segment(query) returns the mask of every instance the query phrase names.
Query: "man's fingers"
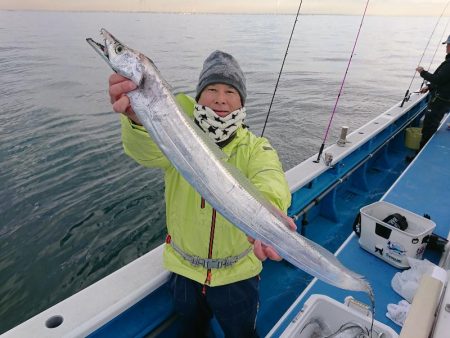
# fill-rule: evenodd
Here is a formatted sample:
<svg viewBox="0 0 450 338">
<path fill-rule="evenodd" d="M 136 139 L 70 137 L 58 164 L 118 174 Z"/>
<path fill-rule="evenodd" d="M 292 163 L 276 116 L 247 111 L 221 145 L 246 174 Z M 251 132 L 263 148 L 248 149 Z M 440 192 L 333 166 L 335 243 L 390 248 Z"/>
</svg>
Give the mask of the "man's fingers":
<svg viewBox="0 0 450 338">
<path fill-rule="evenodd" d="M 109 77 L 108 82 L 109 80 L 109 86 L 116 84 L 120 82 L 127 81 L 128 79 L 124 77 L 123 76 L 116 73 L 114 73 Z"/>
<path fill-rule="evenodd" d="M 136 114 L 132 109 L 130 105 L 126 110 L 124 114 L 130 118 L 130 119 L 134 121 L 135 124 L 142 125 L 140 122 L 140 121 Z"/>
<path fill-rule="evenodd" d="M 296 230 L 297 228 L 297 227 L 293 219 L 287 215 L 282 211 L 277 209 L 278 212 L 280 216 L 285 219 L 288 223 L 289 228 L 292 230 Z"/>
<path fill-rule="evenodd" d="M 120 99 L 115 102 L 112 107 L 115 112 L 124 114 L 126 116 L 135 122 L 136 124 L 141 125 L 140 121 L 136 114 L 133 110 L 130 104 L 129 98 L 125 95 L 123 95 Z"/>
<path fill-rule="evenodd" d="M 283 260 L 282 259 L 282 258 L 272 247 L 262 244 L 262 248 L 264 252 L 265 256 L 266 256 L 272 260 L 279 261 Z"/>
<path fill-rule="evenodd" d="M 137 87 L 132 81 L 118 74 L 115 73 L 110 76 L 108 80 L 109 84 L 109 93 L 113 111 L 123 114 L 132 120 L 137 124 L 141 125 L 139 120 L 137 116 L 130 106 L 130 100 L 126 94 L 133 90 Z"/>
<path fill-rule="evenodd" d="M 125 94 L 132 90 L 136 89 L 136 85 L 131 81 L 130 80 L 126 80 L 118 83 L 113 84 L 109 86 L 109 93 L 112 103 L 113 103 L 118 100 Z"/>
<path fill-rule="evenodd" d="M 268 258 L 272 259 L 270 260 L 281 261 L 282 257 L 271 247 L 264 244 L 262 244 L 262 242 L 258 240 L 254 240 L 254 253 L 255 255 L 259 260 L 264 261 Z"/>
<path fill-rule="evenodd" d="M 257 240 L 255 240 L 254 243 L 254 253 L 257 258 L 262 261 L 264 261 L 268 258 L 267 257 L 264 252 L 261 241 Z"/>
<path fill-rule="evenodd" d="M 297 227 L 294 220 L 292 218 L 288 217 L 289 226 L 291 230 L 295 231 L 297 228 Z"/>
<path fill-rule="evenodd" d="M 128 97 L 125 95 L 124 95 L 118 99 L 118 100 L 114 102 L 112 107 L 115 112 L 122 113 L 126 112 L 128 107 L 130 106 L 130 102 Z"/>
</svg>

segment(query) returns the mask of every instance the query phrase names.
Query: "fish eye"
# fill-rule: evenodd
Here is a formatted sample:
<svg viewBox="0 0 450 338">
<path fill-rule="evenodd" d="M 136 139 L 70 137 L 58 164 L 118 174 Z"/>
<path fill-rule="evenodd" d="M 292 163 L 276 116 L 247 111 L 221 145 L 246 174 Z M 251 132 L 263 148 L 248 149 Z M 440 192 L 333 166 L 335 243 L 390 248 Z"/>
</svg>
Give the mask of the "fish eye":
<svg viewBox="0 0 450 338">
<path fill-rule="evenodd" d="M 120 45 L 116 45 L 115 50 L 115 51 L 117 54 L 121 54 L 124 50 L 123 46 L 119 44 Z"/>
</svg>

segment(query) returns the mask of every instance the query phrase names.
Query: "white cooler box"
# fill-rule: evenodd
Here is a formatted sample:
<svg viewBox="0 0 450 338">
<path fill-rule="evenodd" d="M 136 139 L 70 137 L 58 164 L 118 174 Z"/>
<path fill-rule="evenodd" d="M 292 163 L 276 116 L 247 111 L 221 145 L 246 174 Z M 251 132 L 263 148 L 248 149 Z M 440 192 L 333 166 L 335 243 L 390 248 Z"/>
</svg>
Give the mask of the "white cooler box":
<svg viewBox="0 0 450 338">
<path fill-rule="evenodd" d="M 372 318 L 367 306 L 356 301 L 351 297 L 347 297 L 344 304 L 324 295 L 313 294 L 305 303 L 301 311 L 287 327 L 280 337 L 287 338 L 304 338 L 334 336 L 341 327 L 341 334 L 350 337 L 358 337 L 360 332 L 370 329 Z M 398 338 L 398 334 L 393 329 L 386 325 L 375 320 L 373 328 L 372 337 L 394 338 Z"/>
<path fill-rule="evenodd" d="M 409 264 L 406 257 L 421 259 L 426 247 L 428 237 L 433 231 L 436 226 L 434 222 L 428 219 L 389 203 L 383 201 L 379 201 L 361 208 L 360 211 L 361 218 L 359 243 L 361 247 L 394 266 L 398 268 L 408 268 Z M 382 220 L 395 213 L 400 214 L 406 218 L 408 226 L 404 231 L 382 221 Z"/>
</svg>

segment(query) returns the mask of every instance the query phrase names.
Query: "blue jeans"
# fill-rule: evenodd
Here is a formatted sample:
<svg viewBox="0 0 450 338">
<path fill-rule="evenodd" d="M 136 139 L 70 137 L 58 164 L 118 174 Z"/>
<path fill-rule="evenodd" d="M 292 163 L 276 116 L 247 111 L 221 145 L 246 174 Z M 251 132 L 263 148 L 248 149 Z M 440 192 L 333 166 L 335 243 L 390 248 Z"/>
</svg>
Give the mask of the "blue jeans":
<svg viewBox="0 0 450 338">
<path fill-rule="evenodd" d="M 226 285 L 213 287 L 206 287 L 205 295 L 202 293 L 203 285 L 180 275 L 172 273 L 169 282 L 170 289 L 173 297 L 176 312 L 179 316 L 179 337 L 193 337 L 198 338 L 207 336 L 210 329 L 210 321 L 213 315 L 215 316 L 227 338 L 254 337 L 258 337 L 255 326 L 256 322 L 256 317 L 259 305 L 259 276 L 245 280 Z"/>
</svg>

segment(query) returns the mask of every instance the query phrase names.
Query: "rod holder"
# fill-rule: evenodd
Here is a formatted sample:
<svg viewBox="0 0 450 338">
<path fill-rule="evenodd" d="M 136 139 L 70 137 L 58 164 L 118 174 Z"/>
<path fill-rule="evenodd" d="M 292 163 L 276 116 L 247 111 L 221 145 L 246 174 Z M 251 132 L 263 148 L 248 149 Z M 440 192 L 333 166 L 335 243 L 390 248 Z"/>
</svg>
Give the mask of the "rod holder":
<svg viewBox="0 0 450 338">
<path fill-rule="evenodd" d="M 337 141 L 337 145 L 343 148 L 348 141 L 346 139 L 348 131 L 348 126 L 342 126 L 341 130 L 341 134 L 339 140 Z"/>
</svg>

